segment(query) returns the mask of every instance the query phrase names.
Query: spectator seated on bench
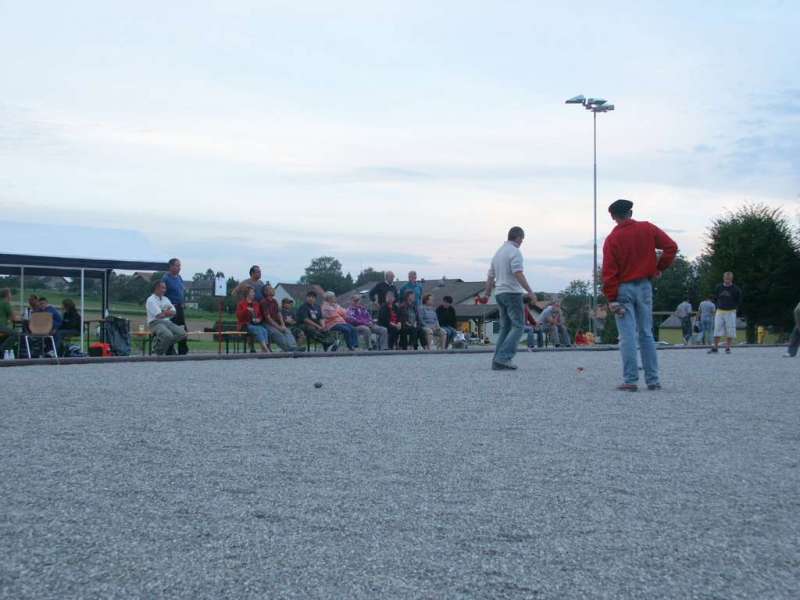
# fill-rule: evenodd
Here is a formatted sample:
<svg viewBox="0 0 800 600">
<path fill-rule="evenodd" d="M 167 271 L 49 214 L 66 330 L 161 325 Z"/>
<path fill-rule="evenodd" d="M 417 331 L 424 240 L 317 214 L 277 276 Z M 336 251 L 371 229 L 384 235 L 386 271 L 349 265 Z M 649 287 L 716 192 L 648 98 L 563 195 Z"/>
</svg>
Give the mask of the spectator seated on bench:
<svg viewBox="0 0 800 600">
<path fill-rule="evenodd" d="M 56 333 L 56 343 L 60 354 L 64 356 L 64 343 L 66 339 L 80 337 L 81 321 L 81 316 L 75 305 L 74 301 L 65 297 L 62 301 L 62 322 Z"/>
<path fill-rule="evenodd" d="M 297 348 L 301 351 L 306 345 L 306 336 L 299 324 L 297 318 L 294 308 L 294 301 L 290 298 L 284 298 L 281 303 L 281 316 L 285 325 L 287 326 L 295 339 Z"/>
<path fill-rule="evenodd" d="M 345 309 L 336 303 L 336 295 L 331 291 L 327 291 L 324 296 L 324 301 L 321 310 L 325 329 L 329 331 L 341 333 L 344 337 L 348 349 L 352 351 L 358 348 L 358 335 L 356 329 L 346 321 L 347 314 Z"/>
<path fill-rule="evenodd" d="M 237 306 L 236 312 L 238 327 L 240 331 L 246 331 L 255 338 L 264 353 L 271 351 L 268 345 L 268 332 L 264 320 L 264 316 L 260 304 L 255 300 L 256 292 L 254 288 L 247 288 L 246 296 Z"/>
<path fill-rule="evenodd" d="M 150 330 L 154 337 L 153 352 L 158 355 L 163 355 L 177 342 L 186 339 L 186 332 L 184 328 L 175 324 L 170 320 L 176 313 L 175 309 L 170 300 L 165 296 L 166 286 L 161 280 L 153 284 L 153 292 L 146 302 L 147 322 Z"/>
<path fill-rule="evenodd" d="M 441 326 L 438 320 L 437 312 L 433 305 L 433 295 L 429 293 L 424 295 L 422 304 L 419 308 L 419 312 L 424 338 L 424 346 L 427 350 L 431 350 L 433 341 L 435 338 L 438 349 L 442 350 L 446 349 L 448 334 Z"/>
<path fill-rule="evenodd" d="M 297 350 L 297 344 L 291 330 L 286 325 L 281 314 L 280 308 L 275 298 L 275 290 L 270 284 L 264 285 L 264 297 L 260 304 L 264 319 L 265 324 L 268 330 L 270 339 L 276 343 L 283 351 L 293 352 Z"/>
<path fill-rule="evenodd" d="M 378 324 L 387 329 L 388 335 L 388 348 L 392 350 L 396 349 L 402 327 L 396 302 L 394 293 L 390 290 L 385 292 L 384 301 L 380 306 L 378 313 Z"/>
<path fill-rule="evenodd" d="M 386 328 L 376 323 L 367 309 L 362 303 L 360 295 L 354 294 L 351 298 L 351 303 L 346 312 L 346 319 L 347 323 L 356 328 L 357 333 L 363 342 L 363 347 L 368 350 L 371 346 L 371 340 L 372 334 L 375 334 L 377 341 L 377 347 L 380 351 L 388 349 L 388 332 Z"/>
<path fill-rule="evenodd" d="M 338 343 L 334 335 L 323 327 L 320 308 L 316 305 L 317 299 L 317 294 L 312 290 L 307 293 L 305 304 L 301 305 L 297 312 L 297 321 L 300 325 L 307 340 L 307 344 L 314 342 L 320 343 L 325 351 L 336 351 L 338 348 Z"/>
<path fill-rule="evenodd" d="M 442 304 L 436 310 L 438 320 L 441 327 L 447 334 L 447 338 L 445 348 L 452 344 L 457 332 L 457 322 L 456 313 L 453 304 L 453 297 L 448 295 L 443 297 Z"/>
</svg>

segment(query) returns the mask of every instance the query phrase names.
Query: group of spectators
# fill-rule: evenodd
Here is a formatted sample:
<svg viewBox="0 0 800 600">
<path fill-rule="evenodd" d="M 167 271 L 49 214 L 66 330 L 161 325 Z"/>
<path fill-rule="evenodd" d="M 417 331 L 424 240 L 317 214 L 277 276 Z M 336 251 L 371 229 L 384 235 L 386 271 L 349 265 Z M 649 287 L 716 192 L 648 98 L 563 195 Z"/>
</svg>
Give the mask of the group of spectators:
<svg viewBox="0 0 800 600">
<path fill-rule="evenodd" d="M 366 306 L 360 294 L 355 294 L 345 299 L 342 306 L 333 291 L 323 292 L 322 297 L 314 290 L 309 290 L 302 305 L 296 308 L 292 299 L 286 298 L 278 305 L 273 287 L 262 281 L 260 268 L 254 265 L 250 270 L 250 277 L 239 284 L 232 292 L 242 297 L 236 308 L 238 329 L 249 333 L 265 353 L 271 351 L 270 345 L 273 341 L 284 351 L 303 351 L 309 341 L 318 344 L 326 351 L 337 351 L 341 342 L 350 350 L 427 349 L 446 349 L 456 337 L 456 316 L 452 297 L 446 296 L 440 306 L 434 307 L 432 294 L 423 294 L 416 272 L 409 272 L 409 280 L 399 291 L 395 285 L 395 273 L 387 272 L 384 281 L 377 283 L 367 295 L 372 306 Z"/>
<path fill-rule="evenodd" d="M 337 351 L 341 343 L 351 350 L 364 349 L 387 350 L 447 349 L 453 344 L 458 332 L 455 306 L 451 296 L 445 296 L 439 305 L 435 307 L 432 294 L 425 294 L 415 271 L 408 272 L 408 281 L 398 289 L 394 272 L 386 272 L 384 280 L 375 284 L 364 299 L 359 293 L 343 299 L 341 304 L 333 292 L 318 293 L 312 289 L 298 308 L 290 297 L 277 302 L 274 288 L 263 280 L 260 267 L 254 264 L 249 270 L 249 277 L 240 282 L 231 293 L 240 300 L 236 306 L 237 329 L 249 334 L 262 352 L 271 352 L 273 344 L 286 352 L 303 351 L 312 343 L 321 346 L 324 351 Z M 154 286 L 153 293 L 147 302 L 148 327 L 154 336 L 153 351 L 158 354 L 174 352 L 185 354 L 184 288 L 180 275 L 181 263 L 176 257 L 168 262 L 169 271 Z M 571 346 L 573 342 L 564 323 L 560 304 L 556 302 L 545 308 L 537 320 L 527 303 L 525 313 L 529 349 L 543 347 L 546 335 L 555 346 Z M 574 343 L 592 343 L 591 335 L 579 332 Z"/>
<path fill-rule="evenodd" d="M 8 287 L 0 291 L 0 352 L 12 351 L 16 348 L 19 341 L 19 335 L 14 327 L 14 321 L 23 321 L 23 335 L 30 332 L 28 324 L 32 313 L 47 313 L 51 315 L 52 327 L 48 334 L 54 338 L 55 349 L 47 350 L 48 355 L 57 350 L 59 356 L 63 354 L 65 341 L 71 338 L 80 336 L 81 318 L 80 314 L 72 300 L 68 298 L 63 299 L 60 311 L 49 303 L 46 297 L 34 294 L 29 296 L 26 314 L 21 317 L 14 312 L 12 305 L 12 292 Z"/>
</svg>

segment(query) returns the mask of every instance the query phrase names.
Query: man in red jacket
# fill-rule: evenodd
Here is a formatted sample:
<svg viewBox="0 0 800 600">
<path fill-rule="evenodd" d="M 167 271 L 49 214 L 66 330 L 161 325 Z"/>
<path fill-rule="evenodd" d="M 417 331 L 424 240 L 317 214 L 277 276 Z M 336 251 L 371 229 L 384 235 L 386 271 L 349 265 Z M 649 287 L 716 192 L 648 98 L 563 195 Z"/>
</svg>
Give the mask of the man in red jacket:
<svg viewBox="0 0 800 600">
<path fill-rule="evenodd" d="M 647 387 L 651 390 L 660 389 L 657 355 L 652 330 L 653 317 L 652 312 L 653 297 L 652 280 L 661 276 L 662 271 L 671 266 L 679 247 L 666 233 L 651 223 L 632 219 L 633 203 L 628 200 L 620 199 L 609 205 L 609 213 L 617 224 L 605 241 L 603 251 L 603 291 L 609 302 L 609 309 L 614 312 L 619 334 L 619 344 L 622 357 L 624 383 L 617 388 L 623 391 L 637 391 L 639 378 L 636 350 L 638 340 Z M 659 259 L 656 250 L 663 251 Z"/>
</svg>

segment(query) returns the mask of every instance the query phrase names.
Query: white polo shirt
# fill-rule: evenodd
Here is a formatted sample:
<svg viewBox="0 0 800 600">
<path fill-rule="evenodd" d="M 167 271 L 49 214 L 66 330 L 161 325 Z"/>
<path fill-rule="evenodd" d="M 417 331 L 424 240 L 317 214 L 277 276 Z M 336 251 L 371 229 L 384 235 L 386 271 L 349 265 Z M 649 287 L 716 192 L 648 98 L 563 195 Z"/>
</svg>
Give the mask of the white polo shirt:
<svg viewBox="0 0 800 600">
<path fill-rule="evenodd" d="M 168 320 L 168 318 L 157 318 L 158 315 L 168 309 L 174 310 L 174 306 L 165 294 L 161 299 L 155 294 L 151 294 L 146 301 L 147 322 L 149 324 L 155 321 L 162 320 Z"/>
<path fill-rule="evenodd" d="M 517 293 L 522 294 L 526 293 L 524 289 L 516 278 L 514 273 L 523 272 L 523 258 L 518 246 L 511 241 L 506 241 L 498 250 L 493 258 L 489 272 L 489 276 L 495 278 L 495 293 Z"/>
</svg>

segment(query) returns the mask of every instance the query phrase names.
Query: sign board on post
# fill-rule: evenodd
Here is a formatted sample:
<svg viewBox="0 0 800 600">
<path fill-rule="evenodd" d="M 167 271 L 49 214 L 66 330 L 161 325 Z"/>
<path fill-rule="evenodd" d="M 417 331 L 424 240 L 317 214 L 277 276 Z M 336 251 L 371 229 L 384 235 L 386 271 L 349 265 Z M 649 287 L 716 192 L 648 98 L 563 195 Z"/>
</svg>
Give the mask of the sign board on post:
<svg viewBox="0 0 800 600">
<path fill-rule="evenodd" d="M 225 277 L 223 273 L 219 272 L 216 276 L 214 282 L 214 296 L 220 298 L 219 303 L 219 316 L 217 326 L 218 344 L 218 353 L 221 355 L 223 334 L 222 332 L 224 312 L 224 299 L 227 294 L 227 287 Z"/>
<path fill-rule="evenodd" d="M 227 294 L 226 284 L 226 280 L 223 274 L 220 273 L 216 275 L 214 283 L 214 296 L 219 297 L 225 297 Z"/>
</svg>

